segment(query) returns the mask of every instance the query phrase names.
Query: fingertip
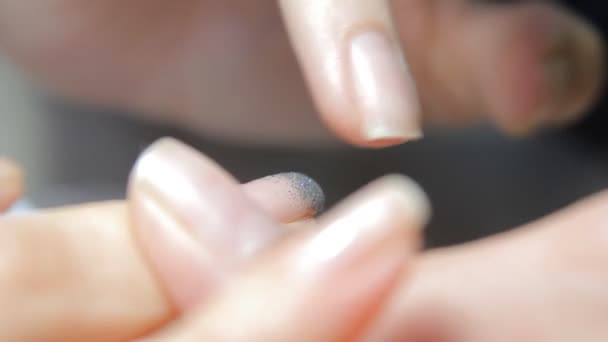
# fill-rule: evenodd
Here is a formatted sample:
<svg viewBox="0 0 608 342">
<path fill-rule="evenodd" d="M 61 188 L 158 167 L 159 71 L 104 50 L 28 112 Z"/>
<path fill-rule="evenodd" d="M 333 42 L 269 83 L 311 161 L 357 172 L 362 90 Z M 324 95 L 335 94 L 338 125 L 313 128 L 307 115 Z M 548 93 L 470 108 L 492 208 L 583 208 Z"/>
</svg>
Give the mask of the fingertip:
<svg viewBox="0 0 608 342">
<path fill-rule="evenodd" d="M 304 174 L 297 172 L 290 172 L 279 175 L 279 177 L 285 178 L 291 185 L 295 191 L 293 195 L 302 201 L 309 210 L 312 217 L 320 214 L 325 210 L 325 193 L 319 184 L 312 178 Z"/>
<path fill-rule="evenodd" d="M 301 220 L 312 218 L 322 213 L 325 203 L 325 195 L 319 184 L 314 180 L 308 176 L 297 172 L 288 172 L 274 175 L 255 180 L 243 185 L 243 189 L 248 196 L 274 219 L 283 223 L 290 223 Z"/>
</svg>

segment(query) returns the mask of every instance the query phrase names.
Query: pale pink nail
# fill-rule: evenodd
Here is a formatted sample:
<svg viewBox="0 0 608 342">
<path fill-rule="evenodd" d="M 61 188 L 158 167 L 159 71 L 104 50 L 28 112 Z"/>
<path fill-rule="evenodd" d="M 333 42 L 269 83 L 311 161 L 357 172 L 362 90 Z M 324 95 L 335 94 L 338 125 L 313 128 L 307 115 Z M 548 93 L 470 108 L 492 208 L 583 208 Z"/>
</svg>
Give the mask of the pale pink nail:
<svg viewBox="0 0 608 342">
<path fill-rule="evenodd" d="M 362 115 L 362 132 L 367 140 L 371 141 L 384 140 L 401 140 L 405 141 L 420 138 L 422 134 L 419 124 L 420 112 L 420 107 L 414 82 L 401 51 L 396 44 L 391 42 L 385 34 L 375 31 L 368 31 L 354 36 L 351 43 L 351 53 L 350 53 L 354 94 Z"/>
<path fill-rule="evenodd" d="M 265 247 L 284 231 L 247 199 L 237 182 L 212 161 L 193 149 L 172 139 L 164 139 L 156 143 L 145 152 L 136 165 L 130 179 L 129 201 L 135 232 L 144 252 L 151 261 L 156 272 L 168 288 L 169 293 L 180 308 L 186 308 L 196 304 L 205 294 L 255 252 Z"/>
</svg>

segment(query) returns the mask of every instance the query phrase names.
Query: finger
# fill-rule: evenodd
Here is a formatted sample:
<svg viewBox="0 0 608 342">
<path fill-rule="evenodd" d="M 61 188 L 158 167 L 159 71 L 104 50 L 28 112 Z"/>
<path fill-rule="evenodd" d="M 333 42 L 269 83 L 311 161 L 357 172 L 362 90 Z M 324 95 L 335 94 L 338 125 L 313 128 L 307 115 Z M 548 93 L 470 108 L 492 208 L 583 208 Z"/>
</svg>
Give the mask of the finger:
<svg viewBox="0 0 608 342">
<path fill-rule="evenodd" d="M 0 158 L 0 213 L 8 209 L 22 196 L 24 184 L 22 171 L 18 165 L 9 160 Z"/>
<path fill-rule="evenodd" d="M 322 117 L 335 132 L 352 143 L 376 147 L 396 144 L 421 137 L 419 122 L 420 110 L 414 83 L 400 48 L 399 39 L 394 29 L 388 0 L 317 0 L 313 1 L 279 0 L 291 39 Z"/>
<path fill-rule="evenodd" d="M 323 211 L 325 199 L 325 196 L 322 189 L 314 180 L 309 177 L 299 173 L 292 172 L 290 173 L 283 173 L 252 181 L 244 185 L 243 189 L 250 199 L 255 202 L 266 212 L 277 221 L 284 223 L 291 223 L 312 218 Z"/>
<path fill-rule="evenodd" d="M 289 238 L 262 255 L 248 269 L 231 281 L 227 288 L 205 306 L 195 311 L 186 320 L 170 329 L 162 336 L 158 337 L 159 341 L 346 341 L 358 339 L 391 292 L 396 278 L 406 271 L 420 243 L 420 229 L 426 222 L 428 213 L 427 200 L 419 188 L 410 181 L 399 177 L 389 177 L 373 184 L 321 219 L 319 230 L 304 231 Z"/>
<path fill-rule="evenodd" d="M 606 213 L 608 193 L 602 193 L 549 217 L 510 233 L 468 245 L 434 251 L 423 257 L 414 280 L 407 278 L 369 337 L 370 341 L 467 341 L 474 342 L 497 341 L 599 341 L 608 338 L 605 309 L 608 304 L 606 267 L 608 263 Z"/>
<path fill-rule="evenodd" d="M 123 203 L 108 203 L 87 207 L 72 208 L 29 215 L 9 216 L 0 220 L 0 301 L 4 309 L 0 311 L 0 341 L 120 341 L 137 336 L 156 326 L 172 314 L 170 306 L 135 245 L 127 225 L 126 209 Z"/>
<path fill-rule="evenodd" d="M 600 36 L 586 23 L 550 1 L 514 1 L 510 2 L 482 1 L 403 0 L 394 2 L 395 16 L 412 71 L 417 82 L 426 117 L 444 122 L 489 118 L 505 131 L 515 134 L 529 133 L 536 129 L 572 121 L 580 117 L 596 96 L 601 82 L 604 57 Z"/>
<path fill-rule="evenodd" d="M 210 160 L 191 148 L 171 139 L 163 139 L 152 146 L 139 160 L 131 176 L 129 189 L 129 199 L 136 235 L 159 278 L 166 280 L 167 291 L 180 310 L 196 305 L 225 275 L 258 250 L 283 234 L 285 230 L 244 196 L 244 192 L 231 176 Z M 284 204 L 274 213 L 284 216 L 305 217 L 309 215 L 311 205 L 316 206 L 322 194 L 313 182 L 301 176 L 284 176 L 263 179 L 247 185 L 248 193 L 266 208 L 282 200 Z M 296 200 L 287 195 L 277 195 L 280 188 L 293 190 Z M 276 196 L 272 199 L 256 192 L 265 189 Z M 302 215 L 301 208 L 305 208 L 306 214 Z M 303 180 L 306 184 L 296 183 Z M 310 191 L 314 193 L 302 194 Z"/>
</svg>

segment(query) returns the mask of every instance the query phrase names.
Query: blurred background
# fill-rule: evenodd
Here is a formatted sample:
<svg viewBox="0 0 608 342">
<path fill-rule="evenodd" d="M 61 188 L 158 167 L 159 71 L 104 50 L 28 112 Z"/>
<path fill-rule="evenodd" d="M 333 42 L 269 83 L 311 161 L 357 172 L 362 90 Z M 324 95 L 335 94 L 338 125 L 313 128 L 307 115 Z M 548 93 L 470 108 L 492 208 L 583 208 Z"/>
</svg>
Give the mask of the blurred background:
<svg viewBox="0 0 608 342">
<path fill-rule="evenodd" d="M 481 126 L 464 129 L 429 129 L 423 141 L 383 151 L 367 151 L 344 147 L 307 149 L 247 147 L 222 144 L 183 132 L 137 121 L 129 116 L 101 109 L 79 107 L 61 100 L 42 95 L 5 61 L 0 60 L 0 153 L 22 162 L 26 169 L 28 180 L 27 199 L 37 208 L 124 197 L 124 190 L 129 170 L 142 149 L 159 137 L 170 135 L 184 140 L 205 152 L 243 181 L 283 171 L 298 171 L 313 176 L 325 189 L 330 205 L 367 182 L 386 173 L 403 173 L 420 182 L 433 200 L 434 218 L 428 233 L 429 245 L 435 246 L 459 243 L 511 228 L 547 214 L 585 196 L 608 187 L 608 161 L 604 130 L 606 109 L 605 97 L 585 122 L 566 131 L 548 132 L 530 139 L 516 140 L 503 137 L 490 127 Z M 592 1 L 579 1 L 574 4 L 601 25 L 602 5 Z"/>
</svg>

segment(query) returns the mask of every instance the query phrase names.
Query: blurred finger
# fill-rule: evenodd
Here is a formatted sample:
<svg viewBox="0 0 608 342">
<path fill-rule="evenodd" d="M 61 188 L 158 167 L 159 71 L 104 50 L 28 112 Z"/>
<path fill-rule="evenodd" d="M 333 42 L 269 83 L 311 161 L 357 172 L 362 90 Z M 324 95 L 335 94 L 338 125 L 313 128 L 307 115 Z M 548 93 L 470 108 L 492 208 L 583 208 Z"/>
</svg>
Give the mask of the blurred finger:
<svg viewBox="0 0 608 342">
<path fill-rule="evenodd" d="M 305 2 L 294 0 L 281 0 L 281 5 L 290 34 L 314 97 L 322 115 L 331 128 L 350 142 L 366 146 L 384 146 L 419 137 L 420 100 L 425 117 L 445 122 L 489 118 L 505 131 L 514 134 L 526 134 L 543 127 L 567 123 L 578 119 L 597 97 L 603 77 L 604 60 L 603 41 L 590 25 L 553 2 L 435 0 L 359 1 L 322 0 Z M 402 57 L 401 47 L 408 58 Z M 394 14 L 392 21 L 390 3 Z"/>
<path fill-rule="evenodd" d="M 407 270 L 420 244 L 420 231 L 428 217 L 428 203 L 421 190 L 410 181 L 399 177 L 389 177 L 374 183 L 320 219 L 320 230 L 303 231 L 283 241 L 262 255 L 245 271 L 231 282 L 226 289 L 182 322 L 158 337 L 158 341 L 347 341 L 357 339 L 368 325 L 391 292 L 395 280 Z"/>
<path fill-rule="evenodd" d="M 400 143 L 422 137 L 419 125 L 420 109 L 414 82 L 400 47 L 399 38 L 395 31 L 388 0 L 317 0 L 313 1 L 279 0 L 291 39 L 322 116 L 329 126 L 345 139 L 359 145 L 377 147 Z"/>
<path fill-rule="evenodd" d="M 142 253 L 142 248 L 133 236 L 133 225 L 139 222 L 130 220 L 126 202 L 94 204 L 4 218 L 0 219 L 0 304 L 7 309 L 0 312 L 0 341 L 126 341 L 142 335 L 173 319 L 177 313 L 176 303 L 166 293 L 165 282 L 160 282 L 154 269 Z M 307 195 L 297 193 L 302 186 L 279 186 L 276 179 L 267 178 L 244 186 L 248 194 L 254 195 L 254 191 L 270 191 L 286 202 L 276 211 L 268 202 L 260 203 L 268 212 L 288 217 L 292 215 L 302 217 L 311 212 L 308 204 L 304 205 Z M 219 261 L 208 269 L 199 270 L 191 269 L 191 277 L 213 279 L 219 274 L 226 275 L 231 271 Z M 209 245 L 198 245 L 199 250 L 206 250 L 209 256 L 216 252 L 208 239 Z M 211 285 L 203 283 L 197 298 L 201 298 Z M 230 209 L 239 207 L 236 197 Z M 228 251 L 222 251 L 221 257 L 229 258 Z M 236 211 L 227 211 L 226 216 L 237 215 Z M 221 182 L 209 186 L 221 187 Z M 202 203 L 197 210 L 205 210 Z M 295 208 L 303 208 L 300 214 Z M 167 248 L 173 247 L 167 240 Z M 156 222 L 157 227 L 164 222 Z"/>
<path fill-rule="evenodd" d="M 603 42 L 590 25 L 551 1 L 499 1 L 399 0 L 394 2 L 396 22 L 406 50 L 413 74 L 417 82 L 426 116 L 444 122 L 489 118 L 505 131 L 515 134 L 524 134 L 540 128 L 573 121 L 581 116 L 597 95 L 602 79 L 604 63 Z"/>
<path fill-rule="evenodd" d="M 314 180 L 307 176 L 300 173 L 291 172 L 289 173 L 283 173 L 255 180 L 243 185 L 243 189 L 245 193 L 275 220 L 284 223 L 291 223 L 312 218 L 322 212 L 324 208 L 325 196 L 322 189 Z"/>
<path fill-rule="evenodd" d="M 24 176 L 20 167 L 11 160 L 0 158 L 0 213 L 8 209 L 22 196 L 24 185 Z"/>
</svg>

